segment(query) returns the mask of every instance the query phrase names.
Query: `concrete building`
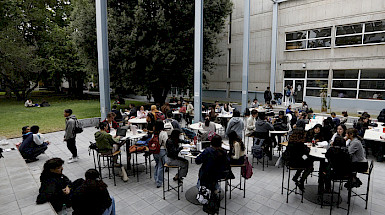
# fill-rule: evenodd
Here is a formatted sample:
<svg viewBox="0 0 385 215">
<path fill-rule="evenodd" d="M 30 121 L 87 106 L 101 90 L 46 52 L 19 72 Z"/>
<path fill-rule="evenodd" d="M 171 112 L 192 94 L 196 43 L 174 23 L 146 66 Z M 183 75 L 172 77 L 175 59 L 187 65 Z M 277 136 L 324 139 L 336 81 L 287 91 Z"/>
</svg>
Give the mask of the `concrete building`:
<svg viewBox="0 0 385 215">
<path fill-rule="evenodd" d="M 297 102 L 305 101 L 312 107 L 320 110 L 321 102 L 320 96 L 322 89 L 330 98 L 330 108 L 334 111 L 347 110 L 352 113 L 358 110 L 365 110 L 377 114 L 385 105 L 385 0 L 289 0 L 279 4 L 278 13 L 277 68 L 275 74 L 275 92 L 279 92 L 285 95 L 285 86 L 289 85 L 294 87 L 294 97 Z M 220 47 L 224 55 L 217 59 L 218 66 L 213 74 L 208 76 L 209 85 L 203 92 L 204 98 L 221 98 L 236 101 L 241 101 L 242 74 L 242 56 L 244 0 L 233 0 L 234 7 L 224 34 L 220 43 Z M 273 0 L 251 0 L 250 13 L 250 34 L 249 99 L 257 98 L 263 102 L 263 91 L 270 85 L 271 51 Z"/>
</svg>

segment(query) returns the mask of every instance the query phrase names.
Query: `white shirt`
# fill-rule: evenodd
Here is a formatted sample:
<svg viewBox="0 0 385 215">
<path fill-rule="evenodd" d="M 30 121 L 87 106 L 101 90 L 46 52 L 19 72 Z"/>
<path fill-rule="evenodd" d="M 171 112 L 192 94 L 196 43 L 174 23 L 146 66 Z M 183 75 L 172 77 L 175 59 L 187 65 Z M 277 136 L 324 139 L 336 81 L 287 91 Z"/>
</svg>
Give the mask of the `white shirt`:
<svg viewBox="0 0 385 215">
<path fill-rule="evenodd" d="M 251 117 L 247 118 L 247 126 L 246 135 L 250 134 L 254 131 L 255 127 L 256 120 L 255 119 L 253 116 L 249 116 Z"/>
<path fill-rule="evenodd" d="M 38 145 L 42 145 L 45 141 L 45 138 L 39 133 L 35 134 L 33 134 L 33 139 L 34 143 Z"/>
</svg>

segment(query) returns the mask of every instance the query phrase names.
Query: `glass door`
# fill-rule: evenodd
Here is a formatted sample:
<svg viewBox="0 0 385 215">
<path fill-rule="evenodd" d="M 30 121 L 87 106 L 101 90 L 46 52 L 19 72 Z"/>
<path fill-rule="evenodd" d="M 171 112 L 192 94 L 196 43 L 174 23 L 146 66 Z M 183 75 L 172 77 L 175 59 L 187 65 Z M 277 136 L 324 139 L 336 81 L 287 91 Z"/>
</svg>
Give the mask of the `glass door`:
<svg viewBox="0 0 385 215">
<path fill-rule="evenodd" d="M 295 103 L 301 103 L 303 102 L 304 92 L 304 80 L 295 80 L 295 85 L 293 85 L 295 90 L 294 95 Z"/>
<path fill-rule="evenodd" d="M 284 96 L 286 95 L 287 87 L 288 85 L 293 86 L 294 80 L 284 80 L 284 88 L 283 97 L 282 99 L 285 105 L 286 103 L 290 102 L 286 100 L 288 100 L 288 97 Z"/>
</svg>

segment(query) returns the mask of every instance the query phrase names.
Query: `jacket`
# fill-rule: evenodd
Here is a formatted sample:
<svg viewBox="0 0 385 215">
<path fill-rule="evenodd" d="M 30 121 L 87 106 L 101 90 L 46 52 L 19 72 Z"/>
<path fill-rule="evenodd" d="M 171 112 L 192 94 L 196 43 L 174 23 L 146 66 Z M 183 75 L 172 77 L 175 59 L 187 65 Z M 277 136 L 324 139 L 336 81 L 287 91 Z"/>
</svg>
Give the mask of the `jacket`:
<svg viewBox="0 0 385 215">
<path fill-rule="evenodd" d="M 65 131 L 64 140 L 68 140 L 71 139 L 76 138 L 76 134 L 74 130 L 75 128 L 75 123 L 76 117 L 75 115 L 71 115 L 67 117 L 66 118 L 66 126 Z"/>
<path fill-rule="evenodd" d="M 343 176 L 351 174 L 351 158 L 346 147 L 330 147 L 327 151 L 325 155 L 328 161 L 328 165 L 327 172 L 329 174 L 334 174 L 334 176 Z"/>
<path fill-rule="evenodd" d="M 244 134 L 249 135 L 254 132 L 256 120 L 255 119 L 253 116 L 250 116 L 249 119 L 248 117 L 246 123 L 247 121 L 246 133 Z"/>
<path fill-rule="evenodd" d="M 231 118 L 227 126 L 226 133 L 227 136 L 231 131 L 235 131 L 240 138 L 242 138 L 242 134 L 244 129 L 244 123 L 242 118 L 240 117 L 235 117 Z"/>
<path fill-rule="evenodd" d="M 255 124 L 255 131 L 258 133 L 264 133 L 268 135 L 269 133 L 269 131 L 273 131 L 274 129 L 273 125 L 270 123 L 264 120 L 262 120 L 259 118 L 258 118 Z"/>
<path fill-rule="evenodd" d="M 367 162 L 364 149 L 363 148 L 361 141 L 357 138 L 355 138 L 349 143 L 348 148 L 349 153 L 352 157 L 352 162 Z"/>
<path fill-rule="evenodd" d="M 111 152 L 113 148 L 113 144 L 117 144 L 119 140 L 120 139 L 114 138 L 111 135 L 104 131 L 98 131 L 93 135 L 95 136 L 96 144 L 99 150 L 99 152 L 105 152 L 103 153 L 110 152 Z"/>
<path fill-rule="evenodd" d="M 19 145 L 19 150 L 23 157 L 31 152 L 33 147 L 36 145 L 33 140 L 33 133 L 31 132 L 26 133 L 28 134 L 23 135 L 23 140 L 20 146 Z"/>
<path fill-rule="evenodd" d="M 207 147 L 195 160 L 196 164 L 203 164 L 199 170 L 199 178 L 201 186 L 205 186 L 210 189 L 214 189 L 216 182 L 220 179 L 226 179 L 227 173 L 230 169 L 230 162 L 227 155 L 225 150 L 221 149 L 215 149 L 211 147 Z"/>
<path fill-rule="evenodd" d="M 272 96 L 271 91 L 267 90 L 264 92 L 264 98 L 267 102 L 268 101 L 272 99 Z"/>
<path fill-rule="evenodd" d="M 83 184 L 76 189 L 73 194 L 72 199 L 73 204 L 72 206 L 73 210 L 74 210 L 72 214 L 75 215 L 91 214 L 96 215 L 102 215 L 107 208 L 109 208 L 112 202 L 109 193 L 107 189 L 107 185 L 101 181 L 91 180 L 85 180 Z"/>
<path fill-rule="evenodd" d="M 56 211 L 60 211 L 62 208 L 63 204 L 66 204 L 68 208 L 69 207 L 71 206 L 69 195 L 64 194 L 62 190 L 63 189 L 67 186 L 71 186 L 71 181 L 66 176 L 62 174 L 58 174 L 50 172 L 51 173 L 42 173 L 40 177 L 41 187 L 40 187 L 36 202 L 38 204 L 43 204 L 47 202 L 50 202 L 53 207 Z"/>
<path fill-rule="evenodd" d="M 284 152 L 283 159 L 288 162 L 289 166 L 294 167 L 300 168 L 308 166 L 307 165 L 307 163 L 303 158 L 304 155 L 309 155 L 310 150 L 309 149 L 303 142 L 299 142 L 289 141 L 288 144 L 286 151 Z"/>
</svg>

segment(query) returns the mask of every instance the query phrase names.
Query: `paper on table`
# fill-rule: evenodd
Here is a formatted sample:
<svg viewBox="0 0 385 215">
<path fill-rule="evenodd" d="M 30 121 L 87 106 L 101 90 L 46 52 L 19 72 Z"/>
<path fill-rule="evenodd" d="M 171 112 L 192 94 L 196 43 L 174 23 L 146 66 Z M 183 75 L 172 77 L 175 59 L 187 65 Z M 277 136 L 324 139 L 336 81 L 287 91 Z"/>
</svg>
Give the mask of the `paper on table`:
<svg viewBox="0 0 385 215">
<path fill-rule="evenodd" d="M 328 142 L 326 141 L 321 141 L 323 142 L 319 142 L 316 144 L 320 147 L 324 147 L 328 145 Z"/>
</svg>

